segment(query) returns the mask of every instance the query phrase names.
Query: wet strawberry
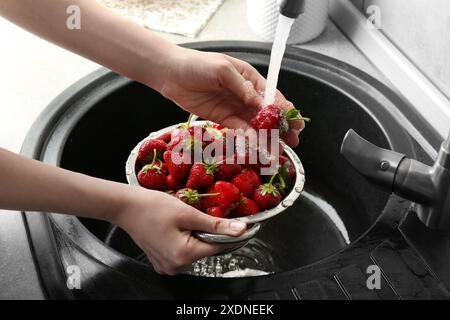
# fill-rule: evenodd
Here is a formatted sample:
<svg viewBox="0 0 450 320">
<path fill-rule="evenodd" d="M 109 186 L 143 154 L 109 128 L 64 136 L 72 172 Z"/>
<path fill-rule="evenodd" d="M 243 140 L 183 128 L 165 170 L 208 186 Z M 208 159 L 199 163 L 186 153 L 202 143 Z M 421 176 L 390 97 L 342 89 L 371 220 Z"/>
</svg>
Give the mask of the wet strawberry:
<svg viewBox="0 0 450 320">
<path fill-rule="evenodd" d="M 240 199 L 240 193 L 238 188 L 231 183 L 222 181 L 219 181 L 214 184 L 214 190 L 213 188 L 214 193 L 218 193 L 218 195 L 210 198 L 213 203 L 218 206 L 225 210 L 232 209 L 239 203 Z"/>
<path fill-rule="evenodd" d="M 272 104 L 267 106 L 260 110 L 258 114 L 250 121 L 250 125 L 255 129 L 264 129 L 268 130 L 275 129 L 279 129 L 282 133 L 286 132 L 290 129 L 289 125 L 289 121 L 294 120 L 299 120 L 310 121 L 310 119 L 301 117 L 299 111 L 296 109 L 291 109 L 287 111 L 283 111 L 280 107 Z"/>
<path fill-rule="evenodd" d="M 172 132 L 167 132 L 158 137 L 158 139 L 164 141 L 165 143 L 169 143 L 171 140 L 171 138 Z"/>
<path fill-rule="evenodd" d="M 264 184 L 258 187 L 254 193 L 253 198 L 260 208 L 264 210 L 270 209 L 278 205 L 281 201 L 282 196 L 280 192 L 277 188 L 273 183 L 273 179 L 277 174 L 272 177 L 269 183 Z"/>
<path fill-rule="evenodd" d="M 190 171 L 188 179 L 186 185 L 187 188 L 198 190 L 204 189 L 209 187 L 214 184 L 214 174 L 217 168 L 216 164 L 198 163 L 193 165 Z"/>
<path fill-rule="evenodd" d="M 253 170 L 249 169 L 245 170 L 241 173 L 235 176 L 231 179 L 231 183 L 236 186 L 243 195 L 247 197 L 252 197 L 255 191 L 261 184 L 261 180 L 257 173 Z"/>
<path fill-rule="evenodd" d="M 217 166 L 217 168 L 215 174 L 215 178 L 218 180 L 227 180 L 234 176 L 242 171 L 242 167 L 238 164 L 237 164 L 235 158 L 229 159 L 224 158 L 226 157 L 222 157 L 222 159 Z"/>
<path fill-rule="evenodd" d="M 180 189 L 181 187 L 182 189 L 182 182 L 181 184 L 180 180 L 176 180 L 172 175 L 168 175 L 166 178 L 166 183 L 168 191 L 169 190 L 175 191 Z"/>
<path fill-rule="evenodd" d="M 280 174 L 284 177 L 288 179 L 294 179 L 296 174 L 295 172 L 295 168 L 291 161 L 286 157 L 281 155 L 279 158 L 280 172 Z"/>
<path fill-rule="evenodd" d="M 218 206 L 214 207 L 209 207 L 206 211 L 207 214 L 211 216 L 222 218 L 224 218 L 228 217 L 229 214 L 229 210 L 225 210 L 220 207 L 216 207 Z"/>
<path fill-rule="evenodd" d="M 165 168 L 161 161 L 156 161 L 156 156 L 157 152 L 155 148 L 153 155 L 154 154 L 152 162 L 149 164 L 144 166 L 139 172 L 137 177 L 138 181 L 141 186 L 149 189 L 162 191 L 166 189 L 166 177 L 164 172 Z"/>
<path fill-rule="evenodd" d="M 186 162 L 188 159 L 184 159 L 181 154 L 175 154 L 171 151 L 167 151 L 163 154 L 163 158 L 168 170 L 169 174 L 177 181 L 183 181 L 187 177 L 192 166 L 192 164 Z"/>
<path fill-rule="evenodd" d="M 197 209 L 201 209 L 201 204 L 200 200 L 205 197 L 210 197 L 217 196 L 217 194 L 199 194 L 198 191 L 192 189 L 186 188 L 184 189 L 179 190 L 175 193 L 175 197 L 176 197 L 187 204 Z"/>
<path fill-rule="evenodd" d="M 190 138 L 191 134 L 189 130 L 189 129 L 191 126 L 191 122 L 194 115 L 192 114 L 190 114 L 187 122 L 183 124 L 182 124 L 172 131 L 171 136 L 171 140 L 173 140 L 179 137 L 182 139 Z"/>
<path fill-rule="evenodd" d="M 209 208 L 212 207 L 217 206 L 215 197 L 205 197 L 201 199 L 201 207 L 203 211 L 205 211 Z M 217 191 L 215 191 L 215 186 L 213 185 L 209 187 L 206 192 L 208 194 L 213 194 Z"/>
<path fill-rule="evenodd" d="M 244 217 L 252 215 L 260 212 L 261 211 L 259 207 L 255 201 L 251 199 L 246 197 L 242 197 L 242 198 L 239 205 L 233 210 L 232 215 L 236 217 Z"/>
<path fill-rule="evenodd" d="M 182 154 L 185 161 L 193 163 L 194 159 L 198 158 L 201 159 L 204 145 L 201 141 L 194 138 L 192 135 L 187 138 L 183 138 L 180 136 L 178 136 L 167 145 L 167 150 L 175 152 Z"/>
<path fill-rule="evenodd" d="M 140 163 L 144 165 L 149 163 L 153 160 L 154 150 L 156 150 L 157 156 L 157 158 L 162 158 L 163 153 L 166 151 L 167 146 L 165 142 L 161 140 L 157 139 L 149 139 L 144 142 L 140 147 L 138 153 L 137 159 Z"/>
</svg>

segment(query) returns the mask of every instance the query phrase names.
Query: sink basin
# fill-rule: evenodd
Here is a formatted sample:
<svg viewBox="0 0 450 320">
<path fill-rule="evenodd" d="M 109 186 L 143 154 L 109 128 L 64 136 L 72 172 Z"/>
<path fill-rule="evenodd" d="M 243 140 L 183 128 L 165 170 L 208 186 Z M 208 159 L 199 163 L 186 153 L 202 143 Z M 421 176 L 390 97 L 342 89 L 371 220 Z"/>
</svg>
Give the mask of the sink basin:
<svg viewBox="0 0 450 320">
<path fill-rule="evenodd" d="M 340 154 L 340 145 L 347 130 L 352 128 L 374 144 L 410 155 L 414 152 L 411 141 L 394 116 L 395 104 L 403 103 L 389 89 L 366 74 L 333 59 L 302 50 L 288 50 L 280 75 L 279 89 L 312 121 L 301 135 L 301 143 L 295 150 L 302 161 L 306 172 L 305 191 L 292 207 L 265 224 L 261 232 L 246 246 L 230 255 L 199 262 L 189 270 L 189 274 L 205 276 L 243 276 L 292 271 L 335 254 L 358 240 L 389 209 L 395 208 L 397 200 L 373 187 L 353 169 Z M 65 168 L 97 177 L 126 183 L 124 165 L 131 149 L 151 132 L 187 119 L 188 114 L 151 89 L 105 70 L 101 70 L 65 92 L 38 121 L 37 127 L 52 129 L 44 132 L 40 147 L 42 160 Z M 123 264 L 138 265 L 151 270 L 146 258 L 125 232 L 105 222 L 52 214 L 49 220 L 59 239 L 65 239 L 95 260 L 114 268 Z M 267 73 L 268 48 L 257 43 L 246 46 L 231 46 L 227 44 L 208 43 L 195 45 L 199 48 L 226 52 L 250 62 L 263 74 Z"/>
</svg>

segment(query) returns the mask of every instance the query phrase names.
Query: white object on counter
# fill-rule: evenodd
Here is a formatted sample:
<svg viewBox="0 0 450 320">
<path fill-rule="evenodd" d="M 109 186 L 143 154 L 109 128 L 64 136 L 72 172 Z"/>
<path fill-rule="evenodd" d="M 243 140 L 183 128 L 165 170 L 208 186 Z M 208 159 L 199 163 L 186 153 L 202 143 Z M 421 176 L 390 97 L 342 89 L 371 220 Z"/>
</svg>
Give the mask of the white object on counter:
<svg viewBox="0 0 450 320">
<path fill-rule="evenodd" d="M 305 0 L 305 11 L 296 21 L 293 26 L 287 44 L 298 44 L 307 42 L 319 36 L 324 30 L 327 23 L 329 2 L 326 0 Z M 269 42 L 273 42 L 279 15 L 279 3 L 275 0 L 247 0 L 247 17 L 249 25 L 253 32 L 259 36 L 264 41 Z"/>
<path fill-rule="evenodd" d="M 182 35 L 189 37 L 196 37 L 203 29 L 211 18 L 225 1 L 223 0 L 185 0 L 181 1 L 177 0 L 97 0 L 98 2 L 119 13 L 139 24 L 153 30 Z"/>
</svg>

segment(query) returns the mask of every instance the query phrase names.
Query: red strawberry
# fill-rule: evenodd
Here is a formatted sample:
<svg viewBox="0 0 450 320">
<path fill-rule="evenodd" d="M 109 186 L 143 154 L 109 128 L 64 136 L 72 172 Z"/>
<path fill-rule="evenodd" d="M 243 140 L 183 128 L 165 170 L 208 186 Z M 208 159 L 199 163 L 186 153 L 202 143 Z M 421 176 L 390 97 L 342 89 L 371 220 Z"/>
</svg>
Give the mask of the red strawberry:
<svg viewBox="0 0 450 320">
<path fill-rule="evenodd" d="M 175 195 L 175 197 L 176 197 L 187 204 L 194 207 L 195 208 L 200 209 L 201 207 L 201 201 L 200 203 L 201 198 L 206 197 L 210 197 L 217 196 L 217 194 L 199 194 L 198 191 L 192 189 L 186 188 L 184 189 L 178 190 Z"/>
<path fill-rule="evenodd" d="M 255 129 L 280 129 L 282 133 L 286 132 L 290 129 L 289 124 L 289 120 L 299 120 L 310 121 L 310 119 L 301 117 L 299 111 L 296 109 L 291 109 L 287 111 L 283 111 L 280 107 L 272 104 L 267 106 L 260 110 L 258 114 L 250 121 L 250 125 Z"/>
<path fill-rule="evenodd" d="M 157 156 L 159 158 L 161 158 L 163 154 L 166 150 L 166 144 L 164 141 L 157 139 L 149 139 L 144 142 L 140 147 L 138 153 L 137 159 L 140 163 L 145 164 L 147 164 L 151 162 L 153 158 L 154 154 L 154 150 L 156 150 Z"/>
<path fill-rule="evenodd" d="M 182 183 L 178 180 L 175 179 L 172 175 L 168 175 L 166 178 L 167 189 L 170 190 L 174 191 L 178 190 L 182 187 Z"/>
<path fill-rule="evenodd" d="M 171 132 L 167 132 L 158 137 L 158 139 L 164 141 L 165 143 L 169 143 L 171 140 L 171 135 L 172 133 Z"/>
<path fill-rule="evenodd" d="M 242 167 L 238 164 L 236 162 L 234 159 L 228 159 L 228 160 L 224 157 L 222 157 L 222 159 L 218 165 L 217 164 L 217 169 L 215 174 L 215 178 L 218 180 L 227 180 L 234 176 L 242 171 Z"/>
<path fill-rule="evenodd" d="M 142 186 L 149 189 L 158 190 L 162 191 L 166 189 L 166 178 L 164 172 L 165 168 L 161 161 L 156 161 L 156 148 L 154 151 L 154 155 L 152 163 L 145 166 L 139 172 L 137 177 L 140 184 Z"/>
<path fill-rule="evenodd" d="M 194 151 L 198 153 L 199 158 L 201 158 L 204 145 L 205 144 L 191 136 L 187 138 L 182 138 L 180 135 L 170 142 L 167 146 L 167 150 L 170 151 L 176 152 L 181 154 L 192 163 L 192 162 L 195 157 Z"/>
<path fill-rule="evenodd" d="M 215 197 L 203 197 L 201 200 L 201 208 L 206 211 L 208 208 L 216 206 L 216 201 Z M 217 191 L 215 191 L 215 186 L 213 185 L 207 189 L 207 194 L 213 194 Z"/>
<path fill-rule="evenodd" d="M 233 210 L 233 215 L 237 217 L 244 217 L 258 213 L 261 211 L 259 207 L 255 201 L 251 199 L 246 197 L 242 197 L 242 198 L 239 205 Z"/>
<path fill-rule="evenodd" d="M 189 173 L 190 170 L 192 166 L 192 164 L 186 162 L 187 159 L 183 159 L 182 155 L 177 155 L 172 153 L 172 151 L 167 151 L 162 155 L 170 175 L 177 181 L 181 181 L 185 179 Z M 175 162 L 172 160 L 175 159 Z"/>
<path fill-rule="evenodd" d="M 296 174 L 295 171 L 295 167 L 287 157 L 281 155 L 279 158 L 280 170 L 280 174 L 289 179 L 294 179 Z"/>
<path fill-rule="evenodd" d="M 198 190 L 207 188 L 214 184 L 214 174 L 217 168 L 218 167 L 214 164 L 201 163 L 197 163 L 192 166 L 186 185 L 187 188 Z"/>
<path fill-rule="evenodd" d="M 209 207 L 206 212 L 208 215 L 221 218 L 225 218 L 229 215 L 229 211 L 227 210 L 225 210 L 220 207 Z"/>
<path fill-rule="evenodd" d="M 254 186 L 257 186 L 254 188 L 256 188 L 261 184 L 261 180 L 259 176 L 256 171 L 249 169 L 247 169 L 242 172 L 248 177 L 250 183 Z"/>
<path fill-rule="evenodd" d="M 253 198 L 260 208 L 264 210 L 272 208 L 278 205 L 281 201 L 281 194 L 278 189 L 274 186 L 273 182 L 274 178 L 279 174 L 277 172 L 271 179 L 269 183 L 264 184 L 258 187 L 254 193 Z"/>
<path fill-rule="evenodd" d="M 248 169 L 232 178 L 231 183 L 236 186 L 243 195 L 247 197 L 252 197 L 256 189 L 261 185 L 261 181 L 260 178 L 256 172 L 250 169 Z"/>
<path fill-rule="evenodd" d="M 193 114 L 190 114 L 187 122 L 179 126 L 171 132 L 171 140 L 173 140 L 178 137 L 185 138 L 187 138 L 191 136 L 191 134 L 188 129 L 191 127 L 190 124 L 192 120 L 193 116 Z"/>
<path fill-rule="evenodd" d="M 212 197 L 212 201 L 218 206 L 225 210 L 231 209 L 239 203 L 240 199 L 240 193 L 238 188 L 231 183 L 222 181 L 217 181 L 214 186 L 214 192 L 219 194 L 216 196 Z"/>
</svg>

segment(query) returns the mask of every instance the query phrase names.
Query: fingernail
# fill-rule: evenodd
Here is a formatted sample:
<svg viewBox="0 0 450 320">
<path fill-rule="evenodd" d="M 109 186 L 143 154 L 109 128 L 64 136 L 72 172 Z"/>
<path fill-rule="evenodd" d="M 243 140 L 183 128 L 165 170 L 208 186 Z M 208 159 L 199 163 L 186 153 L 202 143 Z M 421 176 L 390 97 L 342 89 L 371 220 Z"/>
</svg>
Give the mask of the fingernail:
<svg viewBox="0 0 450 320">
<path fill-rule="evenodd" d="M 234 222 L 230 222 L 229 228 L 231 229 L 229 230 L 236 231 L 240 231 L 244 229 L 245 227 L 246 229 L 246 224 L 242 222 L 236 221 L 232 221 Z"/>
</svg>

